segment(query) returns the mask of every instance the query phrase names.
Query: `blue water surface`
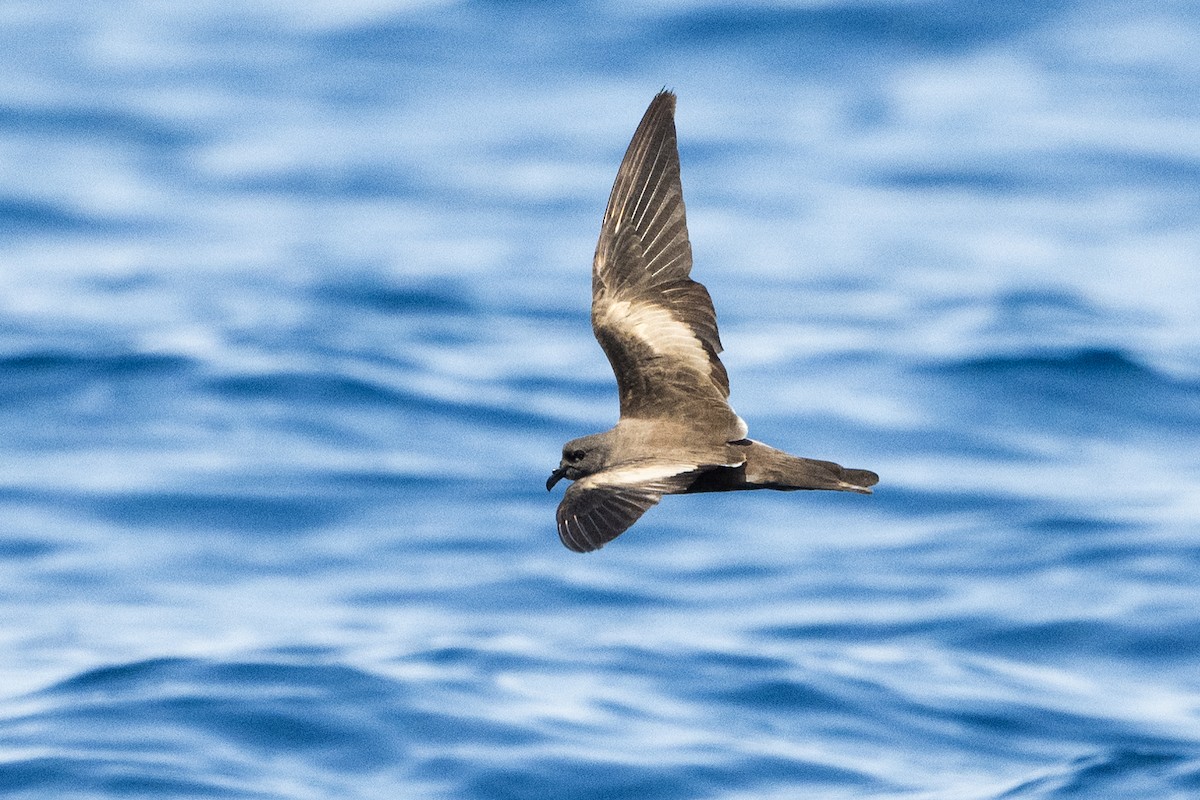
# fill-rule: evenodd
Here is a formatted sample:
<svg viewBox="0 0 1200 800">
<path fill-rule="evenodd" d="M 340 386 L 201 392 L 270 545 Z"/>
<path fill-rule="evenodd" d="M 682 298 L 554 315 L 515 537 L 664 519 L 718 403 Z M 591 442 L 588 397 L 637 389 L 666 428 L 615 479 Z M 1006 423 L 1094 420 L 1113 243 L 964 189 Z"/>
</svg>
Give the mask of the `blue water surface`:
<svg viewBox="0 0 1200 800">
<path fill-rule="evenodd" d="M 1200 9 L 1192 2 L 890 0 L 809 2 L 473 3 L 373 0 L 156 3 L 41 1 L 0 6 L 0 796 L 16 798 L 731 798 L 1197 798 L 1200 790 Z M 544 482 L 565 440 L 612 425 L 616 385 L 589 328 L 590 262 L 610 181 L 645 105 L 662 86 L 674 88 L 695 269 L 717 305 L 735 406 L 757 439 L 881 474 L 875 496 L 769 492 L 668 498 L 604 551 L 581 557 L 559 545 Z"/>
</svg>

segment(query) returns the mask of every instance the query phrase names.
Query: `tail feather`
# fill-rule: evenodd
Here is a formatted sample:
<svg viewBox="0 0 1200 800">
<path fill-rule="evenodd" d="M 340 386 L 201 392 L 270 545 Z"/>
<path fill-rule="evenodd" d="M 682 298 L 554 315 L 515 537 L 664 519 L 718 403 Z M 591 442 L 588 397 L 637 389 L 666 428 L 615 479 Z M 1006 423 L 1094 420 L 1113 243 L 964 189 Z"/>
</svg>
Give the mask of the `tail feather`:
<svg viewBox="0 0 1200 800">
<path fill-rule="evenodd" d="M 879 476 L 870 470 L 846 468 L 843 468 L 843 476 L 842 480 L 849 486 L 843 490 L 869 494 L 873 492 L 868 488 L 878 483 Z"/>
<path fill-rule="evenodd" d="M 877 474 L 869 470 L 845 468 L 833 462 L 797 457 L 758 442 L 753 441 L 746 452 L 745 479 L 748 488 L 767 488 L 779 490 L 825 490 L 844 491 L 871 494 L 870 486 L 875 485 L 879 479 Z"/>
</svg>

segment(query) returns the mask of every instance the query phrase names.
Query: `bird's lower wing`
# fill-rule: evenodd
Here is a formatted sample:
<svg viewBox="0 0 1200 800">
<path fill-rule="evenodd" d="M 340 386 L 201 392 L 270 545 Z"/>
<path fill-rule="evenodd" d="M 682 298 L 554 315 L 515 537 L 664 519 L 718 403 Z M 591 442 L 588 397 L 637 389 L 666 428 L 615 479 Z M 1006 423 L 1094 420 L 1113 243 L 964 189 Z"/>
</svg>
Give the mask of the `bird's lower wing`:
<svg viewBox="0 0 1200 800">
<path fill-rule="evenodd" d="M 557 526 L 561 541 L 569 549 L 576 552 L 589 552 L 600 548 L 628 529 L 651 507 L 659 502 L 664 494 L 683 493 L 699 474 L 715 465 L 659 463 L 619 467 L 582 478 L 568 488 L 557 510 Z"/>
</svg>

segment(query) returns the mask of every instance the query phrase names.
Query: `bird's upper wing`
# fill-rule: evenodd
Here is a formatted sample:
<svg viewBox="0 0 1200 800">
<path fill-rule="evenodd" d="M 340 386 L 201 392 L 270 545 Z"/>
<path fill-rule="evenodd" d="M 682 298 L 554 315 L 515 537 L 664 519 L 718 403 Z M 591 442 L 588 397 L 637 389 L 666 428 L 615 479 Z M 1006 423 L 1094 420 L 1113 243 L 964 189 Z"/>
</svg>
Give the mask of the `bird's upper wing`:
<svg viewBox="0 0 1200 800">
<path fill-rule="evenodd" d="M 582 478 L 568 488 L 557 510 L 557 526 L 562 544 L 576 552 L 588 552 L 598 549 L 625 531 L 666 494 L 683 492 L 698 473 L 704 471 L 708 466 L 678 463 L 649 463 L 614 468 Z"/>
<path fill-rule="evenodd" d="M 592 319 L 594 331 L 614 370 L 618 384 L 621 417 L 650 418 L 686 414 L 689 409 L 705 408 L 707 418 L 717 422 L 724 414 L 732 429 L 744 429 L 744 424 L 728 406 L 729 378 L 718 357 L 721 347 L 713 304 L 705 287 L 689 278 L 692 264 L 680 178 L 680 170 L 674 121 L 675 95 L 664 90 L 654 98 L 635 133 L 622 162 L 609 199 L 594 260 Z"/>
</svg>

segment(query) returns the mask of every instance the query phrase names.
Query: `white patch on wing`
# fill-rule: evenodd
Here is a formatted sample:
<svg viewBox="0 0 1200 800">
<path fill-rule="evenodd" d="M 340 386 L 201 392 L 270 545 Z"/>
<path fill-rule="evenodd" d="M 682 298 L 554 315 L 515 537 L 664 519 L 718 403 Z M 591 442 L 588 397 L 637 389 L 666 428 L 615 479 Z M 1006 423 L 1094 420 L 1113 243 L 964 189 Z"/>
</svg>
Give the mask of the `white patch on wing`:
<svg viewBox="0 0 1200 800">
<path fill-rule="evenodd" d="M 699 465 L 679 463 L 658 463 L 622 467 L 593 474 L 582 479 L 577 483 L 583 488 L 593 488 L 605 486 L 633 486 L 653 484 L 658 481 L 696 470 Z"/>
<path fill-rule="evenodd" d="M 622 329 L 648 344 L 655 353 L 672 356 L 684 360 L 694 370 L 703 375 L 711 375 L 711 365 L 708 356 L 700 342 L 688 326 L 679 320 L 666 308 L 660 305 L 619 300 L 610 303 L 604 312 L 604 320 L 608 325 Z"/>
</svg>

